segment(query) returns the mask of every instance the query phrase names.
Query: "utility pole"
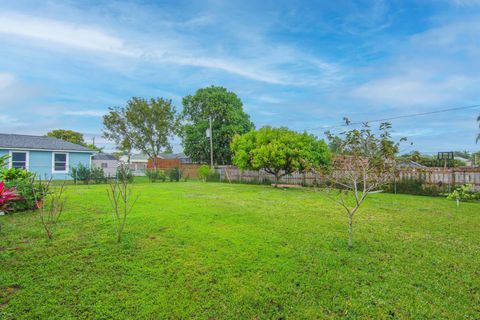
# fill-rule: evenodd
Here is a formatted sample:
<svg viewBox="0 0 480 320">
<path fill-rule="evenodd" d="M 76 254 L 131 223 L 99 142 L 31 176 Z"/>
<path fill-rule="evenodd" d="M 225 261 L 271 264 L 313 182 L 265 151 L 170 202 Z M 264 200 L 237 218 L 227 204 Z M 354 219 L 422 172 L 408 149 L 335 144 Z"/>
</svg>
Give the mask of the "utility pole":
<svg viewBox="0 0 480 320">
<path fill-rule="evenodd" d="M 210 145 L 210 166 L 212 170 L 214 166 L 213 159 L 213 141 L 212 124 L 212 118 L 213 117 L 209 116 L 209 127 Z"/>
</svg>

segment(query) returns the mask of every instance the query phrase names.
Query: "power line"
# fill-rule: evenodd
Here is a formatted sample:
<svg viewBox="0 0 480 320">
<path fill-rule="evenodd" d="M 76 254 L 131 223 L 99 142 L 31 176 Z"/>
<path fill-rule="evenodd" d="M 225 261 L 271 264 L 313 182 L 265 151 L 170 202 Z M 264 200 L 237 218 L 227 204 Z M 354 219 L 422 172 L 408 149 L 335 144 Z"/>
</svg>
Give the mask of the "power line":
<svg viewBox="0 0 480 320">
<path fill-rule="evenodd" d="M 364 123 L 381 122 L 389 121 L 399 119 L 415 117 L 448 112 L 479 108 L 480 104 L 476 104 L 474 105 L 464 106 L 460 107 L 456 107 L 441 109 L 418 113 L 409 114 L 390 117 L 378 119 L 367 120 L 363 121 L 351 122 L 349 124 L 329 125 L 306 129 L 300 130 L 297 129 L 297 131 L 311 131 L 323 129 L 331 129 L 350 126 L 353 125 L 360 125 Z M 199 140 L 193 141 L 188 141 L 194 143 L 201 143 L 208 142 L 207 138 Z M 183 142 L 178 142 L 176 143 L 171 143 L 172 146 L 183 146 Z"/>
<path fill-rule="evenodd" d="M 426 112 L 403 115 L 379 119 L 375 119 L 356 122 L 351 122 L 347 125 L 348 124 L 343 124 L 332 126 L 323 126 L 315 128 L 303 129 L 306 131 L 310 131 L 322 129 L 330 129 L 348 126 L 349 125 L 357 125 L 365 123 L 382 122 L 394 120 L 398 119 L 422 116 L 447 112 L 463 110 L 476 108 L 480 107 L 480 104 L 472 105 L 460 107 L 449 108 L 430 111 Z"/>
</svg>

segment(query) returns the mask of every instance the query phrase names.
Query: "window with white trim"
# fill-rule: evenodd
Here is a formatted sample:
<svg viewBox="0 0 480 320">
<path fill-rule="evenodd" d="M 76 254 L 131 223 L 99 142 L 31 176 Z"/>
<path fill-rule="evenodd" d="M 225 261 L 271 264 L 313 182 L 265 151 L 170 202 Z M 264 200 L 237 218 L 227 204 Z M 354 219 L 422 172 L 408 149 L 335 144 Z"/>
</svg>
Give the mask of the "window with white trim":
<svg viewBox="0 0 480 320">
<path fill-rule="evenodd" d="M 28 153 L 26 152 L 11 152 L 11 167 L 14 168 L 23 169 L 27 170 L 28 168 Z"/>
<path fill-rule="evenodd" d="M 68 164 L 68 154 L 66 153 L 53 153 L 53 172 L 67 172 Z"/>
<path fill-rule="evenodd" d="M 101 168 L 105 169 L 108 168 L 108 163 L 101 163 Z"/>
</svg>

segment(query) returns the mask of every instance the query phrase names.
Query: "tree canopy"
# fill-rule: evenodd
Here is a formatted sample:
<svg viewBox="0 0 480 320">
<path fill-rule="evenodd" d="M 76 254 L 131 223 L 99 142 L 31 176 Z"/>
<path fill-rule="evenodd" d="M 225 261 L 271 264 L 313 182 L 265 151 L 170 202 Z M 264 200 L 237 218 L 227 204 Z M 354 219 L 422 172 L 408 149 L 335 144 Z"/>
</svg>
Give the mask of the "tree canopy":
<svg viewBox="0 0 480 320">
<path fill-rule="evenodd" d="M 121 153 L 126 154 L 130 158 L 132 152 L 133 146 L 133 142 L 126 116 L 126 107 L 111 107 L 106 115 L 104 115 L 103 120 L 104 129 L 103 130 L 103 135 L 106 139 L 113 140 L 116 144 Z"/>
<path fill-rule="evenodd" d="M 115 141 L 121 150 L 130 152 L 134 148 L 143 152 L 151 159 L 156 159 L 160 153 L 165 150 L 171 150 L 171 146 L 169 140 L 178 131 L 178 120 L 175 107 L 170 100 L 159 98 L 144 99 L 142 98 L 134 97 L 127 102 L 126 107 L 118 108 L 110 108 L 108 114 L 104 116 L 103 120 L 104 128 L 104 136 Z M 155 167 L 156 161 L 152 161 Z"/>
<path fill-rule="evenodd" d="M 277 183 L 281 177 L 292 173 L 296 171 L 300 171 L 304 172 L 320 168 L 324 168 L 329 166 L 331 157 L 327 144 L 322 140 L 317 139 L 314 135 L 292 131 L 285 127 L 277 128 L 266 126 L 258 130 L 249 132 L 243 135 L 236 135 L 233 140 L 231 146 L 234 153 L 233 163 L 242 169 L 258 170 L 262 169 L 269 173 L 273 174 Z"/>
<path fill-rule="evenodd" d="M 214 158 L 214 162 L 218 164 L 230 164 L 232 160 L 232 151 L 229 146 L 235 134 L 243 134 L 255 128 L 249 117 L 244 111 L 242 102 L 235 93 L 228 91 L 226 88 L 213 86 L 197 90 L 194 95 L 189 95 L 183 98 L 183 109 L 181 116 L 183 123 L 181 132 L 182 142 L 185 154 L 189 156 L 193 161 L 204 162 L 208 162 L 210 158 L 210 144 L 209 140 L 206 136 L 206 132 L 209 127 L 209 117 L 212 118 L 212 134 Z"/>
<path fill-rule="evenodd" d="M 61 129 L 56 129 L 47 133 L 47 136 L 52 137 L 80 145 L 84 145 L 85 143 L 84 137 L 82 133 L 71 130 Z"/>
<path fill-rule="evenodd" d="M 102 151 L 102 150 L 103 149 L 98 147 L 93 144 L 86 143 L 84 139 L 84 135 L 82 133 L 71 130 L 65 129 L 56 129 L 47 133 L 47 136 L 52 137 L 73 143 L 84 146 L 93 150 Z"/>
</svg>

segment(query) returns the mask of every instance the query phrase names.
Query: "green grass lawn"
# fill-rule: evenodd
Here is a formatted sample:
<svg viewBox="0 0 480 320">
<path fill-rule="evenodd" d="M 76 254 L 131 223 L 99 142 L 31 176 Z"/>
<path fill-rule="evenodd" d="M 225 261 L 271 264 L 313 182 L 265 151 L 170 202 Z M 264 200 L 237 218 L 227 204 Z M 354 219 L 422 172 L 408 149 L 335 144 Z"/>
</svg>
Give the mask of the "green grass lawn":
<svg viewBox="0 0 480 320">
<path fill-rule="evenodd" d="M 353 250 L 347 250 L 347 218 L 343 211 L 322 194 L 304 190 L 280 190 L 265 186 L 235 185 L 211 183 L 183 182 L 133 185 L 141 196 L 127 223 L 123 242 L 117 245 L 105 185 L 69 186 L 67 208 L 52 240 L 47 240 L 35 213 L 22 213 L 0 217 L 0 319 L 284 319 L 366 318 L 425 319 L 480 319 L 480 205 L 466 203 L 457 208 L 454 202 L 439 198 L 384 194 L 372 195 L 360 211 L 355 225 Z"/>
</svg>

